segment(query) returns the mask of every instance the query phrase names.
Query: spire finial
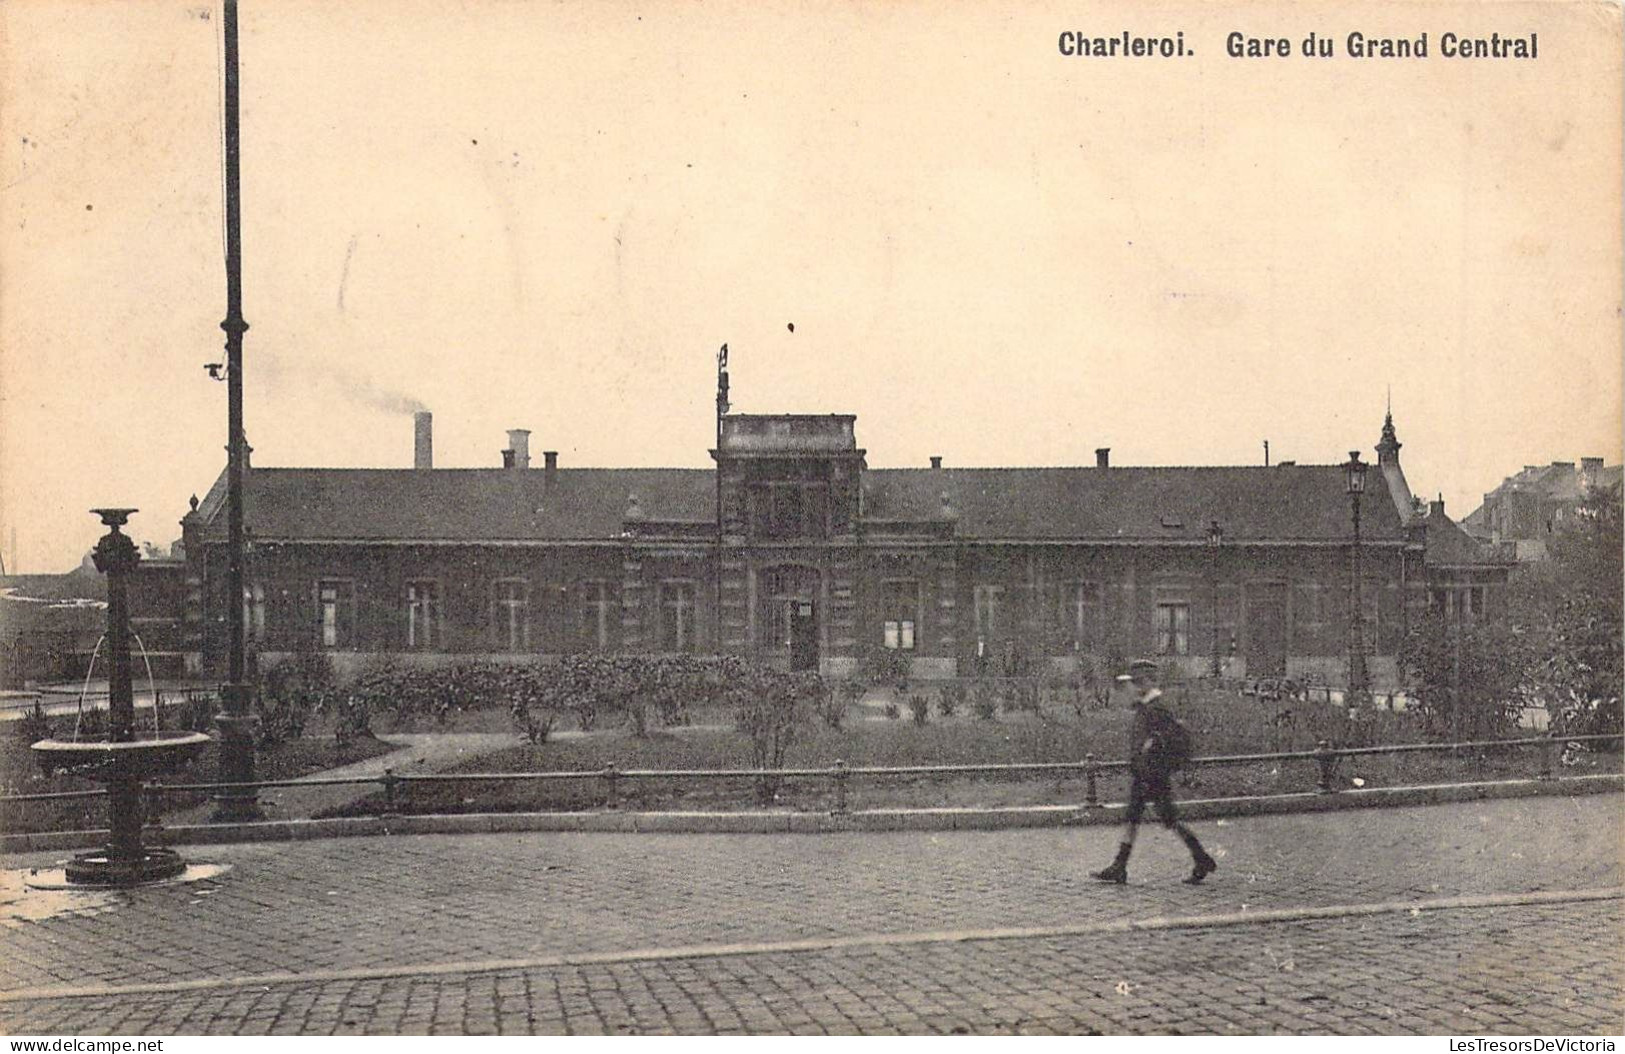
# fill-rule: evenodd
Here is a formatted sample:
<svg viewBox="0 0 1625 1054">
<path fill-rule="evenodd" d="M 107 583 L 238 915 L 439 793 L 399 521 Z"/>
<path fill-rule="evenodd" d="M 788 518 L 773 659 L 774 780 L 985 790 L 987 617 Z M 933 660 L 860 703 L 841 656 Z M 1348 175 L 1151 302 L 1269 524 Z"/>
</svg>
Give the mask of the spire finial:
<svg viewBox="0 0 1625 1054">
<path fill-rule="evenodd" d="M 1397 439 L 1391 411 L 1391 390 L 1388 401 L 1388 410 L 1385 417 L 1380 440 L 1376 448 L 1379 455 L 1379 464 L 1398 464 L 1399 456 L 1399 451 L 1402 445 Z"/>
</svg>

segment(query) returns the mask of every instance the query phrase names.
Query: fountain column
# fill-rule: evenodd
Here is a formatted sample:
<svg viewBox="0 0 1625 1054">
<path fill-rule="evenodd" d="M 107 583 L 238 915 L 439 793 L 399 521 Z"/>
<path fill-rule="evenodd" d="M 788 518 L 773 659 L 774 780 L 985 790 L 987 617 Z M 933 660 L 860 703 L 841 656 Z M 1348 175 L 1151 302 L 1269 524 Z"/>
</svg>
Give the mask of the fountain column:
<svg viewBox="0 0 1625 1054">
<path fill-rule="evenodd" d="M 92 558 L 97 569 L 107 576 L 107 639 L 110 659 L 108 741 L 112 743 L 129 743 L 135 741 L 135 719 L 133 699 L 127 593 L 127 576 L 139 562 L 139 554 L 132 540 L 118 530 L 136 509 L 106 508 L 92 510 L 110 530 L 96 545 Z M 130 766 L 120 766 L 115 779 L 109 782 L 110 857 L 138 867 L 142 858 L 141 831 L 143 822 L 140 781 Z"/>
</svg>

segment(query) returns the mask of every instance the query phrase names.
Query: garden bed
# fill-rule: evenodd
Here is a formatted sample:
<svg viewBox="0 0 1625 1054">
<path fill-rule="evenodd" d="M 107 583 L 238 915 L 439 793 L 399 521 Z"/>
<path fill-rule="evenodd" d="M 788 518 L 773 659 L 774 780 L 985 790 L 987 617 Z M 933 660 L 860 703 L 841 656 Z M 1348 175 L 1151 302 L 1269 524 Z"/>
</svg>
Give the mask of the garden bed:
<svg viewBox="0 0 1625 1054">
<path fill-rule="evenodd" d="M 416 814 L 601 809 L 734 811 L 763 807 L 752 778 L 616 778 L 613 795 L 603 770 L 734 770 L 750 768 L 750 743 L 733 729 L 695 728 L 654 732 L 640 737 L 621 730 L 507 748 L 461 764 L 444 774 L 579 772 L 593 775 L 572 780 L 416 783 L 397 792 L 397 807 Z M 820 726 L 804 733 L 786 760 L 786 768 L 828 768 L 840 759 L 850 768 L 1079 762 L 1090 752 L 1101 762 L 1118 760 L 1126 750 L 1131 713 L 1118 709 L 1082 713 L 1016 713 L 990 721 L 959 715 L 918 725 L 909 720 L 850 721 L 839 730 Z M 850 809 L 1070 805 L 1086 799 L 1085 777 L 1078 773 L 861 776 L 848 779 Z M 1532 777 L 1543 765 L 1538 748 L 1506 747 L 1446 753 L 1421 752 L 1341 758 L 1334 769 L 1338 788 L 1375 787 Z M 1284 728 L 1254 701 L 1218 697 L 1189 700 L 1179 711 L 1196 731 L 1200 754 L 1211 756 L 1312 750 L 1319 738 L 1344 746 L 1350 739 L 1331 733 L 1347 719 L 1339 712 L 1322 715 L 1325 728 L 1309 716 Z M 1228 797 L 1314 791 L 1321 773 L 1314 759 L 1199 767 L 1182 775 L 1176 789 L 1179 797 Z M 771 803 L 776 808 L 828 812 L 836 801 L 832 777 L 786 778 Z M 1424 742 L 1424 729 L 1407 714 L 1378 714 L 1353 729 L 1367 745 Z M 1619 754 L 1580 752 L 1563 773 L 1619 772 Z M 1097 782 L 1100 801 L 1123 800 L 1127 791 L 1127 774 L 1104 771 Z M 366 815 L 380 810 L 383 797 L 374 794 L 330 815 Z"/>
<path fill-rule="evenodd" d="M 299 739 L 289 739 L 256 752 L 255 775 L 264 780 L 298 779 L 385 753 L 396 748 L 369 736 L 357 737 L 341 749 L 333 734 L 329 717 L 314 718 Z M 47 831 L 98 829 L 107 825 L 107 803 L 102 797 L 26 802 L 0 802 L 0 833 L 31 833 Z M 100 790 L 102 785 L 88 778 L 58 772 L 47 778 L 21 732 L 20 722 L 7 722 L 0 738 L 0 795 L 33 794 Z M 218 739 L 205 746 L 196 758 L 161 780 L 168 783 L 209 783 L 219 780 Z M 183 810 L 207 801 L 207 795 L 198 791 L 161 795 L 163 815 Z M 51 735 L 64 738 L 72 737 L 72 717 L 51 718 Z M 150 716 L 149 710 L 138 716 L 144 727 Z"/>
</svg>

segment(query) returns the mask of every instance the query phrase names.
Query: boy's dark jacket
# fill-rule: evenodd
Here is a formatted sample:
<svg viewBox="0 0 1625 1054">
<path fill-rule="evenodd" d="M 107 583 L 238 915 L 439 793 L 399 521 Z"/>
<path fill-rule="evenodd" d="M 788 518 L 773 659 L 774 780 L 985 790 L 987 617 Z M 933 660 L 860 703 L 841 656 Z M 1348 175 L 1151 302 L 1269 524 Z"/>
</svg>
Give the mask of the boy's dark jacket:
<svg viewBox="0 0 1625 1054">
<path fill-rule="evenodd" d="M 1162 692 L 1153 690 L 1147 697 L 1135 703 L 1132 748 L 1130 758 L 1131 773 L 1143 777 L 1164 777 L 1187 762 L 1191 753 L 1190 733 L 1160 701 Z"/>
</svg>

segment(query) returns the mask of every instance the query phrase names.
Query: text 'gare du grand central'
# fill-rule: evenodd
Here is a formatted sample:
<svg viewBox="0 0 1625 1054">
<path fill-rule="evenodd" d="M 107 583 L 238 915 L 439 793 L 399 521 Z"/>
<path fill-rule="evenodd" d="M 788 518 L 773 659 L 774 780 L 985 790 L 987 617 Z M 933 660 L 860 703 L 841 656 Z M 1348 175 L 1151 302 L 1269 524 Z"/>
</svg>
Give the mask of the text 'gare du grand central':
<svg viewBox="0 0 1625 1054">
<path fill-rule="evenodd" d="M 1220 665 L 1227 676 L 1290 676 L 1341 684 L 1349 677 L 1352 605 L 1362 607 L 1358 644 L 1376 687 L 1396 682 L 1395 653 L 1410 621 L 1430 606 L 1467 619 L 1484 610 L 1509 567 L 1432 505 L 1412 498 L 1391 416 L 1384 424 L 1363 498 L 1356 555 L 1346 464 L 1118 468 L 1101 448 L 1092 467 L 1006 468 L 869 468 L 851 415 L 723 415 L 712 469 L 563 468 L 552 451 L 533 467 L 526 430 L 511 431 L 500 469 L 433 468 L 430 414 L 419 413 L 413 469 L 249 468 L 244 503 L 252 546 L 244 595 L 248 642 L 263 660 L 302 650 L 328 651 L 344 669 L 384 656 L 430 662 L 474 655 L 556 655 L 584 652 L 740 654 L 791 667 L 848 675 L 868 648 L 907 651 L 917 677 L 1028 673 L 1078 662 L 1148 654 L 1198 675 Z M 218 672 L 227 653 L 225 476 L 183 520 L 184 559 L 145 562 L 136 578 L 134 604 L 150 648 L 173 665 Z"/>
</svg>

